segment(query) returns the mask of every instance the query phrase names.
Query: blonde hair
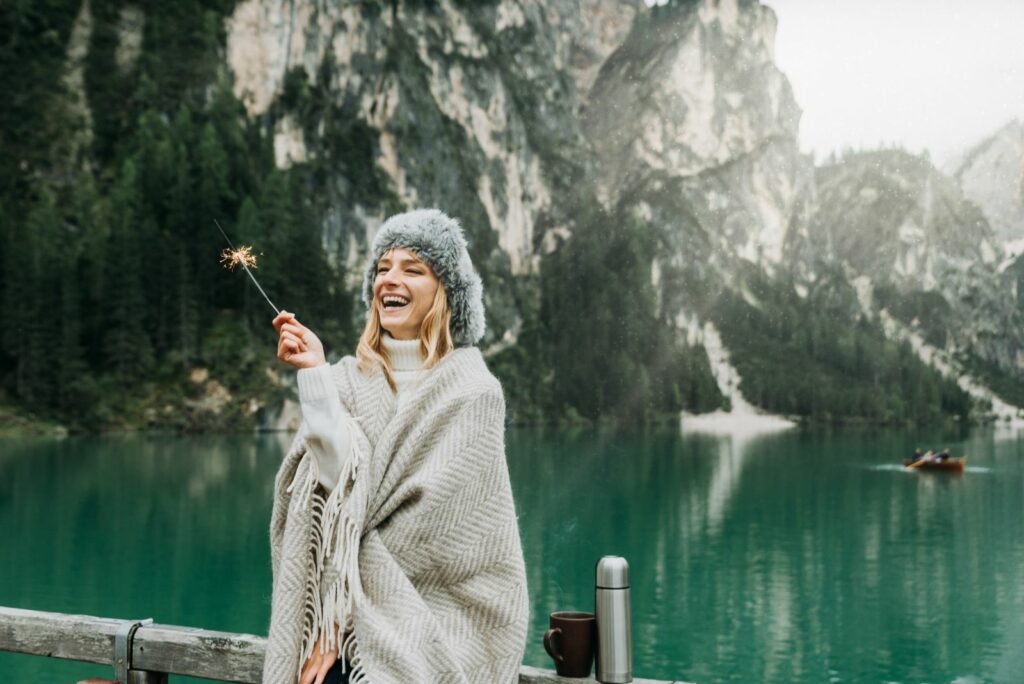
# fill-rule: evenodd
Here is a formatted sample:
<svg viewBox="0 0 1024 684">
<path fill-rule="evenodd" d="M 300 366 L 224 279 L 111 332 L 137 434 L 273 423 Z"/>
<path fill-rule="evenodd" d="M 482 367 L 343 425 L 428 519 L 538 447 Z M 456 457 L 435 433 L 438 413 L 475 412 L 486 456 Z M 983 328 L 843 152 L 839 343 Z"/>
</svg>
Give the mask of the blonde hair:
<svg viewBox="0 0 1024 684">
<path fill-rule="evenodd" d="M 446 355 L 454 349 L 450 328 L 451 310 L 443 283 L 438 279 L 438 285 L 431 308 L 426 314 L 421 324 L 419 337 L 421 354 L 425 368 L 432 368 Z M 377 364 L 383 369 L 387 383 L 393 392 L 397 392 L 390 358 L 383 344 L 384 331 L 380 322 L 380 316 L 376 301 L 372 300 L 370 304 L 366 323 L 357 346 L 358 369 L 363 372 L 368 372 Z"/>
</svg>

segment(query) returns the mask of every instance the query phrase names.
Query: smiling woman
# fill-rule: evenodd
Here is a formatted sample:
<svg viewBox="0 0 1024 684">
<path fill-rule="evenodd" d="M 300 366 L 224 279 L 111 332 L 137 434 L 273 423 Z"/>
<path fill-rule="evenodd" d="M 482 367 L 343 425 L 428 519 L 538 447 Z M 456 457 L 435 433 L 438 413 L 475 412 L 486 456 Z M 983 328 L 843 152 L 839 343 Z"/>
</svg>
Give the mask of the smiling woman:
<svg viewBox="0 0 1024 684">
<path fill-rule="evenodd" d="M 528 613 L 525 572 L 504 450 L 504 402 L 502 389 L 474 345 L 484 334 L 483 290 L 459 223 L 437 210 L 417 210 L 389 218 L 377 233 L 364 274 L 363 293 L 368 318 L 355 355 L 328 366 L 320 339 L 287 311 L 272 322 L 280 334 L 278 358 L 300 369 L 297 376 L 303 424 L 277 475 L 271 531 L 274 583 L 264 682 L 321 682 L 516 681 L 523 652 Z"/>
</svg>

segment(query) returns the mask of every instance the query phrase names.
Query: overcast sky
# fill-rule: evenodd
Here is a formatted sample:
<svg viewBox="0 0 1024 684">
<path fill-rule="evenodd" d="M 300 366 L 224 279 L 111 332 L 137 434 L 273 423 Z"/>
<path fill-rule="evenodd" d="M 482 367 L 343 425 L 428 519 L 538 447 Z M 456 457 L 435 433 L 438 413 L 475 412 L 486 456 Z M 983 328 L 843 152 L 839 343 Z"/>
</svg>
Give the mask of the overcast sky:
<svg viewBox="0 0 1024 684">
<path fill-rule="evenodd" d="M 872 147 L 895 142 L 916 153 L 928 148 L 936 162 L 984 138 L 1012 119 L 1024 119 L 1024 0 L 762 0 L 776 11 L 779 21 L 776 45 L 776 62 L 792 83 L 796 100 L 804 112 L 801 122 L 801 147 L 821 157 L 841 147 Z"/>
</svg>

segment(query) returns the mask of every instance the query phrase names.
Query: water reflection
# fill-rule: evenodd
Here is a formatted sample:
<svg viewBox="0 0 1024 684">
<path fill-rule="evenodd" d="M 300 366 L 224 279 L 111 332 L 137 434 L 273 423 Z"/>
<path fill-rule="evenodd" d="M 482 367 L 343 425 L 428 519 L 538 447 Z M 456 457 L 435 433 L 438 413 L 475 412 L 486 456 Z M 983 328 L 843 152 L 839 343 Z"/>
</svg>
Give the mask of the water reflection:
<svg viewBox="0 0 1024 684">
<path fill-rule="evenodd" d="M 708 530 L 711 533 L 717 532 L 726 513 L 729 502 L 739 486 L 745 460 L 753 451 L 752 446 L 759 440 L 763 440 L 766 436 L 746 433 L 720 435 L 713 440 L 717 443 L 718 458 L 714 465 L 707 497 L 707 504 L 697 510 L 705 510 Z M 694 519 L 699 520 L 701 515 L 693 515 Z"/>
<path fill-rule="evenodd" d="M 744 438 L 656 433 L 618 437 L 600 433 L 551 434 L 523 431 L 510 440 L 510 458 L 528 561 L 534 609 L 534 629 L 527 658 L 533 665 L 548 663 L 538 642 L 549 610 L 592 607 L 593 564 L 600 555 L 619 552 L 630 560 L 633 573 L 637 671 L 640 675 L 708 681 L 950 681 L 959 676 L 991 677 L 1009 667 L 1024 673 L 1024 661 L 1005 645 L 1007 631 L 1021 630 L 1023 553 L 1020 442 L 982 433 L 956 445 L 977 454 L 971 461 L 996 472 L 990 475 L 956 477 L 876 468 L 911 450 L 918 435 L 784 433 Z"/>
</svg>

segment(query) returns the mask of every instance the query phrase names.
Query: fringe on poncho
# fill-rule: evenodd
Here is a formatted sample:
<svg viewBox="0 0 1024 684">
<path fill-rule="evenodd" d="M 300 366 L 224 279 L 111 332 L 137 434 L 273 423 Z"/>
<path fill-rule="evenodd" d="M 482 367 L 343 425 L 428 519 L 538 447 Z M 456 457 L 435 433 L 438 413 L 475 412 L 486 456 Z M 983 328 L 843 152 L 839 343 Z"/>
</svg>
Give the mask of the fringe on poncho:
<svg viewBox="0 0 1024 684">
<path fill-rule="evenodd" d="M 316 460 L 299 434 L 285 458 L 276 477 L 271 532 L 273 577 L 272 612 L 263 677 L 264 684 L 293 684 L 314 648 L 334 647 L 348 659 L 351 683 L 406 684 L 415 682 L 504 683 L 517 681 L 528 621 L 528 600 L 524 565 L 504 450 L 504 401 L 500 384 L 487 369 L 479 350 L 471 347 L 454 350 L 424 376 L 396 416 L 396 399 L 379 368 L 367 375 L 357 370 L 355 357 L 346 357 L 332 368 L 341 400 L 351 419 L 351 449 L 336 487 L 328 497 L 319 485 Z"/>
</svg>

